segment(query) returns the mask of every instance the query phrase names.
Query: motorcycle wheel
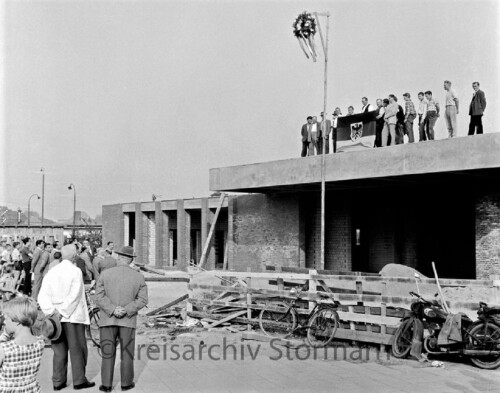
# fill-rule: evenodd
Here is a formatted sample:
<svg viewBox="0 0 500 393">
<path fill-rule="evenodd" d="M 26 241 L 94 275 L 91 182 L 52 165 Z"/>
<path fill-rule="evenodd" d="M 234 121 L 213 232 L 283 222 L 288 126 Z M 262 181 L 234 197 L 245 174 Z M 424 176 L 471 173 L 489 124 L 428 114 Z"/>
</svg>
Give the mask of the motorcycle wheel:
<svg viewBox="0 0 500 393">
<path fill-rule="evenodd" d="M 424 338 L 423 346 L 425 351 L 428 353 L 434 353 L 438 351 L 438 348 L 436 344 L 437 340 L 436 338 L 431 336 L 428 336 Z"/>
<path fill-rule="evenodd" d="M 410 319 L 402 323 L 398 328 L 394 336 L 394 340 L 392 346 L 392 354 L 397 358 L 405 358 L 410 353 L 413 335 L 413 323 Z"/>
<path fill-rule="evenodd" d="M 489 350 L 499 350 L 500 344 L 500 327 L 490 322 L 487 326 L 483 323 L 474 326 L 469 332 L 470 336 L 469 339 L 469 343 L 474 349 Z M 484 369 L 495 369 L 500 367 L 500 356 L 496 355 L 489 356 L 471 357 L 472 363 L 478 367 Z"/>
</svg>

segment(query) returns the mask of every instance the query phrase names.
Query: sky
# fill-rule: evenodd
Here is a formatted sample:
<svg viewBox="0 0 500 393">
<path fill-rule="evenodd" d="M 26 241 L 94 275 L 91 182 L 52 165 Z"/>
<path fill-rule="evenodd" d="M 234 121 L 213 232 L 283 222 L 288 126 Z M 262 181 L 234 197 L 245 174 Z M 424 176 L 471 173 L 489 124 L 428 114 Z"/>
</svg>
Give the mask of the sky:
<svg viewBox="0 0 500 393">
<path fill-rule="evenodd" d="M 327 112 L 340 105 L 344 114 L 350 104 L 359 112 L 363 95 L 374 105 L 375 99 L 394 94 L 402 101 L 402 94 L 409 91 L 416 102 L 418 91 L 432 90 L 439 103 L 444 101 L 443 80 L 450 79 L 460 99 L 459 137 L 467 135 L 473 81 L 479 81 L 489 103 L 483 121 L 485 132 L 497 132 L 495 125 L 500 123 L 499 106 L 499 1 L 459 1 L 393 0 L 308 2 L 300 1 L 16 1 L 8 0 L 0 2 L 0 205 L 26 210 L 29 196 L 42 191 L 41 167 L 45 173 L 45 216 L 54 220 L 73 216 L 73 191 L 68 189 L 70 182 L 76 186 L 77 208 L 95 216 L 104 204 L 151 200 L 153 192 L 163 200 L 209 196 L 209 168 L 299 157 L 301 148 L 300 129 L 308 115 L 319 115 L 323 107 L 324 56 L 320 55 L 316 63 L 306 59 L 291 31 L 294 18 L 303 11 L 330 12 Z M 436 125 L 437 140 L 448 136 L 441 116 Z M 41 212 L 41 202 L 32 198 L 32 209 Z M 326 18 L 321 19 L 322 27 L 326 31 Z"/>
</svg>

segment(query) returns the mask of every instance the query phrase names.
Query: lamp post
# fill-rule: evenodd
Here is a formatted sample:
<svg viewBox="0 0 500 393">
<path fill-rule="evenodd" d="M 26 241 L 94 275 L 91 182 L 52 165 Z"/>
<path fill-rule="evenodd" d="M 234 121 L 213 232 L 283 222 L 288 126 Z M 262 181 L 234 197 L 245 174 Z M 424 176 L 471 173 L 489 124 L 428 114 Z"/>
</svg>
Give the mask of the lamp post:
<svg viewBox="0 0 500 393">
<path fill-rule="evenodd" d="M 74 193 L 74 201 L 73 220 L 73 225 L 72 236 L 74 240 L 75 234 L 76 216 L 76 188 L 74 184 L 72 182 L 68 187 L 69 190 L 73 189 Z"/>
<path fill-rule="evenodd" d="M 35 193 L 31 195 L 28 200 L 28 227 L 30 227 L 30 205 L 31 199 L 33 196 L 37 196 L 37 199 L 40 199 L 40 196 L 36 193 Z"/>
<path fill-rule="evenodd" d="M 42 176 L 42 202 L 41 221 L 41 225 L 43 228 L 44 224 L 44 193 L 45 175 L 44 168 L 41 168 Z M 37 198 L 40 199 L 40 197 Z"/>
</svg>

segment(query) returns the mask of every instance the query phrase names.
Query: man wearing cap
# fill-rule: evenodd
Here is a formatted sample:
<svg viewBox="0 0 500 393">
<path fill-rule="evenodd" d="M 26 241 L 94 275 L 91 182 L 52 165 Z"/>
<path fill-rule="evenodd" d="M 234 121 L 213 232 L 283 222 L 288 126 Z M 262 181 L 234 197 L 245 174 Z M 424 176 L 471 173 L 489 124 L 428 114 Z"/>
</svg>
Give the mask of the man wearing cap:
<svg viewBox="0 0 500 393">
<path fill-rule="evenodd" d="M 52 348 L 54 352 L 53 363 L 53 386 L 55 391 L 60 390 L 67 386 L 68 351 L 70 356 L 74 389 L 79 390 L 95 386 L 95 382 L 89 382 L 86 377 L 86 369 L 88 352 L 85 328 L 90 323 L 85 296 L 83 279 L 81 271 L 74 263 L 77 253 L 75 245 L 65 245 L 61 250 L 62 261 L 47 272 L 43 280 L 38 298 L 38 302 L 45 315 L 60 315 L 63 330 L 58 340 L 52 342 Z"/>
<path fill-rule="evenodd" d="M 133 248 L 125 245 L 120 251 L 114 251 L 118 255 L 117 266 L 104 270 L 97 281 L 95 300 L 101 311 L 99 323 L 100 329 L 100 343 L 107 343 L 101 347 L 102 354 L 101 377 L 102 384 L 98 390 L 105 392 L 111 392 L 113 388 L 113 376 L 116 353 L 116 344 L 119 339 L 121 355 L 121 391 L 129 390 L 135 387 L 134 378 L 134 368 L 135 330 L 138 311 L 148 304 L 148 292 L 144 277 L 129 266 L 135 256 Z"/>
</svg>

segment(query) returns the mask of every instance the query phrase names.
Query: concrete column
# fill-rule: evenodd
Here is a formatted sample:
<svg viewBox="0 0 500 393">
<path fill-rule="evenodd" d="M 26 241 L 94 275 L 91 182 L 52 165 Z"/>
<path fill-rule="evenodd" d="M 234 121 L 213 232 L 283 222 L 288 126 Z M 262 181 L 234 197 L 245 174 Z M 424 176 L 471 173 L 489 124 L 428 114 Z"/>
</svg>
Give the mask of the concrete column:
<svg viewBox="0 0 500 393">
<path fill-rule="evenodd" d="M 163 225 L 162 237 L 163 251 L 163 258 L 162 256 L 163 267 L 172 266 L 174 261 L 170 261 L 170 252 L 169 229 L 169 217 L 167 213 L 166 212 L 162 212 L 161 217 L 162 217 Z"/>
<path fill-rule="evenodd" d="M 155 243 L 156 249 L 150 251 L 155 253 L 155 268 L 162 268 L 164 264 L 164 251 L 163 253 L 165 243 L 164 240 L 164 229 L 163 231 L 164 224 L 163 213 L 161 207 L 161 202 L 157 201 L 155 203 Z"/>
<path fill-rule="evenodd" d="M 139 202 L 135 204 L 135 239 L 134 250 L 137 256 L 136 260 L 140 263 L 147 263 L 146 257 L 143 252 L 143 214 L 141 210 L 141 203 Z"/>
<path fill-rule="evenodd" d="M 177 257 L 177 265 L 179 269 L 184 270 L 187 268 L 191 256 L 190 253 L 190 239 L 191 219 L 190 215 L 184 208 L 184 200 L 177 200 Z"/>
</svg>

